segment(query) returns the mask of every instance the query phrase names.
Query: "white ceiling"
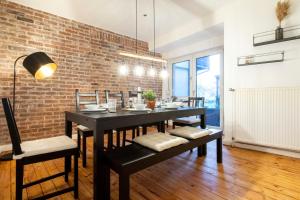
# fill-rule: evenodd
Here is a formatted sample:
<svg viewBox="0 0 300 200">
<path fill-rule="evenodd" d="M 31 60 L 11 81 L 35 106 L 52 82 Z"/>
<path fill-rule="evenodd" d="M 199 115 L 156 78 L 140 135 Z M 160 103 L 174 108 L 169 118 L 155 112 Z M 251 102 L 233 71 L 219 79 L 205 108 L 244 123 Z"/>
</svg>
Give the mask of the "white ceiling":
<svg viewBox="0 0 300 200">
<path fill-rule="evenodd" d="M 41 0 L 10 0 L 17 3 L 60 16 L 71 19 L 94 26 L 132 37 L 135 37 L 135 0 L 53 0 L 49 1 Z M 165 36 L 184 25 L 193 21 L 198 20 L 207 15 L 214 12 L 233 0 L 156 0 L 156 15 L 157 29 L 156 34 L 158 38 L 163 35 Z M 149 42 L 151 47 L 153 42 L 153 13 L 152 0 L 138 0 L 138 38 L 145 41 Z M 149 15 L 146 17 L 142 16 L 145 14 Z"/>
</svg>

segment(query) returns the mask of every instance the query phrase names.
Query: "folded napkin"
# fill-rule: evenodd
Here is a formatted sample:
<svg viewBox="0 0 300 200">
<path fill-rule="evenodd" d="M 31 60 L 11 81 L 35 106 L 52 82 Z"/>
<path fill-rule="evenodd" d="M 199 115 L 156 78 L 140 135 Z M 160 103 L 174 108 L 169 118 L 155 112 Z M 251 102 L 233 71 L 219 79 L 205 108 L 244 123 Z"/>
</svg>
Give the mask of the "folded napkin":
<svg viewBox="0 0 300 200">
<path fill-rule="evenodd" d="M 145 135 L 137 137 L 133 140 L 133 141 L 141 145 L 149 148 L 159 152 L 176 146 L 189 142 L 185 139 L 180 137 L 172 136 L 168 134 L 162 133 L 154 133 L 152 134 Z"/>
<path fill-rule="evenodd" d="M 183 137 L 189 139 L 195 139 L 208 135 L 212 133 L 212 131 L 208 129 L 201 129 L 194 127 L 184 126 L 186 127 L 180 127 L 175 129 L 169 130 L 168 131 L 171 135 L 175 135 L 181 137 Z"/>
</svg>

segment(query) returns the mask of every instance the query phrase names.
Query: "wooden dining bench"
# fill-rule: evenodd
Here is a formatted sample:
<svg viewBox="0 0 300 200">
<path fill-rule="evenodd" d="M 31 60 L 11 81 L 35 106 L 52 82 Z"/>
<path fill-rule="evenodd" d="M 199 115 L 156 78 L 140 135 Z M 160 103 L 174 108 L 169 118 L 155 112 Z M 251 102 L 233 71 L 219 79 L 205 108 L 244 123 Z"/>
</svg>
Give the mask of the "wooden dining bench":
<svg viewBox="0 0 300 200">
<path fill-rule="evenodd" d="M 140 145 L 136 143 L 114 150 L 105 153 L 105 165 L 119 174 L 119 200 L 130 200 L 130 175 L 156 164 L 190 150 L 194 148 L 198 147 L 198 156 L 202 156 L 202 150 L 201 146 L 210 142 L 216 140 L 217 152 L 217 162 L 222 164 L 222 139 L 223 131 L 221 130 L 213 129 L 211 134 L 205 136 L 200 138 L 194 139 L 189 140 L 188 143 L 182 144 L 178 146 L 173 147 L 160 152 L 155 151 Z"/>
</svg>

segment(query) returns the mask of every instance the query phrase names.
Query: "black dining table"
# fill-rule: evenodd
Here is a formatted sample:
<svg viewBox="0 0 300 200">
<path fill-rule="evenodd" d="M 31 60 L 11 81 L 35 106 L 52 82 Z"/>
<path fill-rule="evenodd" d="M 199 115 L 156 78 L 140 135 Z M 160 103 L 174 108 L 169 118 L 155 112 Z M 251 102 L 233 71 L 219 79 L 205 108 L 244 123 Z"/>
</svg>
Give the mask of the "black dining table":
<svg viewBox="0 0 300 200">
<path fill-rule="evenodd" d="M 205 108 L 180 107 L 175 109 L 167 109 L 159 108 L 152 111 L 144 112 L 136 112 L 121 110 L 114 113 L 88 112 L 75 112 L 65 111 L 65 134 L 70 137 L 72 136 L 72 123 L 80 124 L 87 127 L 92 130 L 94 134 L 93 141 L 93 200 L 108 200 L 110 197 L 109 193 L 110 191 L 110 184 L 109 180 L 110 173 L 110 169 L 103 164 L 104 154 L 104 131 L 127 127 L 140 126 L 147 124 L 163 122 L 166 120 L 176 119 L 176 118 L 192 116 L 199 116 L 200 124 L 201 128 L 206 128 L 206 112 Z M 71 164 L 71 160 L 70 158 L 65 161 L 66 166 L 70 169 Z M 160 128 L 160 132 L 165 132 L 164 123 Z"/>
</svg>

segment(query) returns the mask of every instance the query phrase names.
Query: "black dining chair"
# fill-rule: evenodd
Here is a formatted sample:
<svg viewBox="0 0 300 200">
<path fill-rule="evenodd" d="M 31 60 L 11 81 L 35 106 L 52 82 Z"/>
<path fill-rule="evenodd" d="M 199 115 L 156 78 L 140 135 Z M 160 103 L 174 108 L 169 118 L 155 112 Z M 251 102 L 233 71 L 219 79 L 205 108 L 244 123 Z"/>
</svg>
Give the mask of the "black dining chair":
<svg viewBox="0 0 300 200">
<path fill-rule="evenodd" d="M 99 92 L 100 91 L 96 90 L 93 92 L 88 92 L 82 93 L 77 89 L 75 90 L 76 104 L 76 111 L 83 111 L 84 106 L 87 105 L 99 105 L 100 102 L 99 97 Z M 79 151 L 82 149 L 82 166 L 85 167 L 87 166 L 87 138 L 93 136 L 93 130 L 90 130 L 89 128 L 82 125 L 78 125 L 77 128 L 77 132 L 78 138 L 77 142 Z M 108 142 L 106 150 L 107 149 L 108 150 L 113 148 L 113 144 L 110 142 Z M 113 132 L 110 130 L 108 131 L 105 131 L 109 138 L 112 137 Z M 82 139 L 82 148 L 81 146 L 81 137 Z"/>
<path fill-rule="evenodd" d="M 82 149 L 82 165 L 84 167 L 86 167 L 87 163 L 86 161 L 87 159 L 87 137 L 89 137 L 93 136 L 93 130 L 91 130 L 87 127 L 80 125 L 78 125 L 77 128 L 77 141 L 79 152 Z M 99 100 L 99 91 L 97 90 L 93 91 L 95 92 L 83 93 L 79 92 L 79 90 L 77 89 L 75 90 L 76 106 L 76 111 L 82 111 L 82 107 L 83 107 L 86 105 L 99 105 L 100 101 Z M 82 139 L 82 148 L 81 147 L 81 137 Z"/>
<path fill-rule="evenodd" d="M 128 91 L 129 98 L 137 98 L 138 97 L 138 93 L 144 94 L 143 93 L 143 91 Z"/>
<path fill-rule="evenodd" d="M 193 127 L 200 126 L 200 117 L 198 116 L 191 116 L 189 117 L 178 118 L 174 120 L 173 121 L 173 129 L 177 126 L 191 126 Z M 189 107 L 204 107 L 205 98 L 203 97 L 188 97 L 188 102 L 187 102 Z"/>
<path fill-rule="evenodd" d="M 116 147 L 126 146 L 126 142 L 132 142 L 132 141 L 135 137 L 140 135 L 140 132 L 139 127 L 125 127 L 116 130 Z M 104 90 L 105 96 L 105 100 L 107 104 L 110 98 L 116 99 L 117 101 L 117 105 L 120 109 L 124 109 L 125 107 L 125 100 L 123 91 L 117 92 L 118 93 L 113 93 L 109 90 Z M 132 132 L 132 140 L 128 140 L 126 139 L 127 131 L 128 131 L 131 130 Z M 121 141 L 121 131 L 122 133 L 122 144 Z M 112 139 L 114 138 L 110 137 L 111 140 L 114 140 Z"/>
<path fill-rule="evenodd" d="M 191 116 L 189 117 L 178 118 L 174 120 L 173 121 L 173 129 L 175 129 L 177 125 L 178 126 L 182 127 L 183 126 L 188 126 L 195 127 L 200 126 L 201 122 L 200 117 L 198 116 Z M 189 107 L 204 107 L 205 99 L 204 97 L 188 97 L 188 98 L 187 102 Z M 202 146 L 202 151 L 204 155 L 206 155 L 207 147 L 206 149 L 206 144 Z M 191 152 L 194 150 L 190 150 Z"/>
<path fill-rule="evenodd" d="M 164 131 L 160 129 L 164 128 L 163 125 L 164 127 L 164 122 L 157 122 L 155 123 L 154 123 L 142 125 L 142 131 L 143 135 L 147 134 L 147 128 L 150 127 L 156 126 L 158 131 L 161 132 L 162 132 Z M 129 98 L 136 98 L 138 97 L 138 93 L 144 94 L 143 93 L 143 91 L 128 91 L 129 95 Z M 139 133 L 136 135 L 139 136 Z"/>
<path fill-rule="evenodd" d="M 13 159 L 16 160 L 16 200 L 22 200 L 22 191 L 26 188 L 56 178 L 60 176 L 64 176 L 66 182 L 68 182 L 68 174 L 70 170 L 69 165 L 67 165 L 68 161 L 72 155 L 74 158 L 74 185 L 70 187 L 51 193 L 45 195 L 35 199 L 46 199 L 69 192 L 74 190 L 74 198 L 77 199 L 78 197 L 78 148 L 76 143 L 70 137 L 66 136 L 62 136 L 52 137 L 48 138 L 22 142 L 19 133 L 10 102 L 8 98 L 2 98 L 2 102 L 10 136 L 12 144 L 13 150 Z M 60 158 L 65 157 L 65 171 L 43 178 L 23 185 L 24 171 L 24 166 L 30 164 Z"/>
</svg>

